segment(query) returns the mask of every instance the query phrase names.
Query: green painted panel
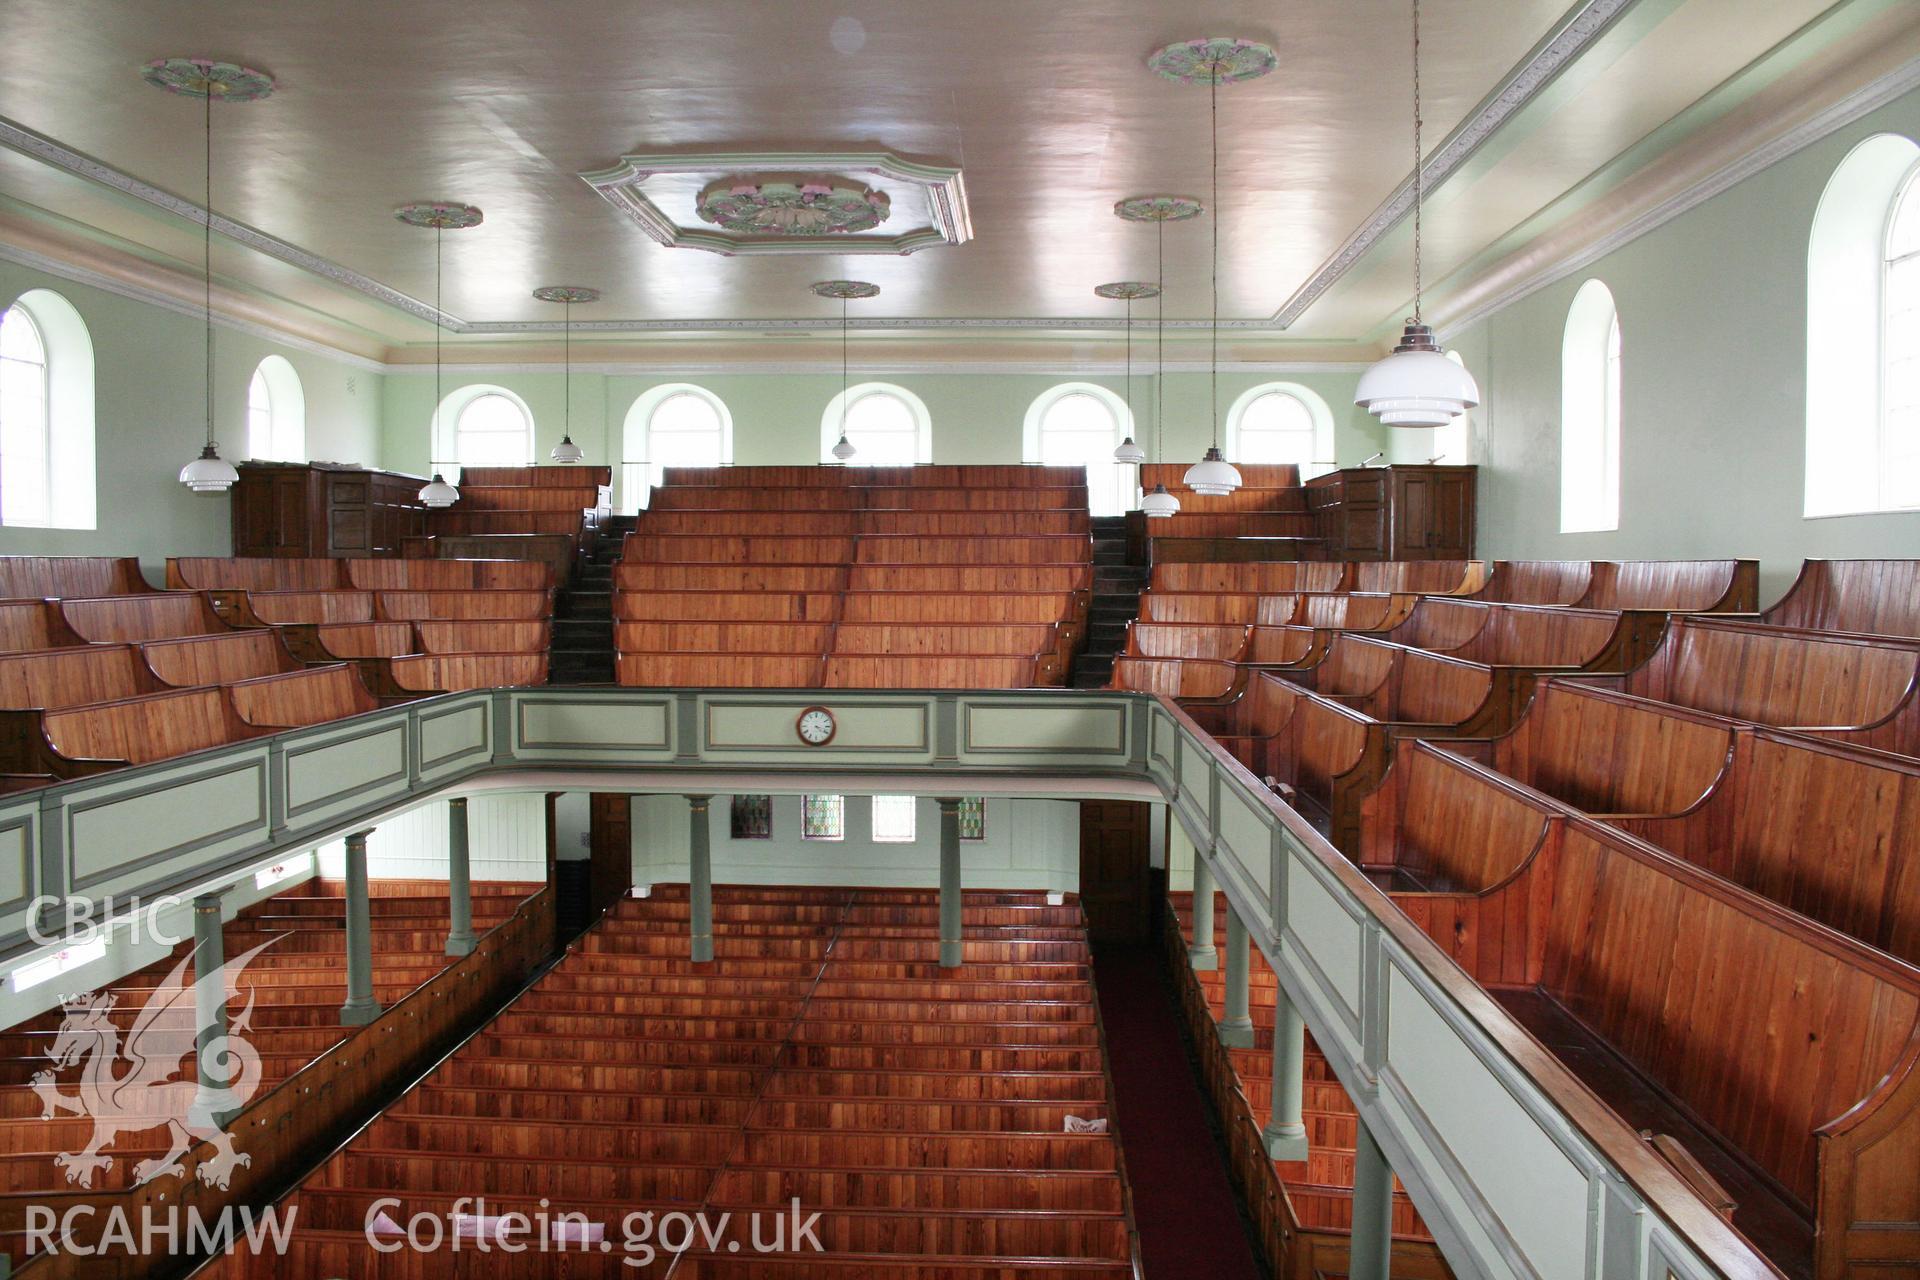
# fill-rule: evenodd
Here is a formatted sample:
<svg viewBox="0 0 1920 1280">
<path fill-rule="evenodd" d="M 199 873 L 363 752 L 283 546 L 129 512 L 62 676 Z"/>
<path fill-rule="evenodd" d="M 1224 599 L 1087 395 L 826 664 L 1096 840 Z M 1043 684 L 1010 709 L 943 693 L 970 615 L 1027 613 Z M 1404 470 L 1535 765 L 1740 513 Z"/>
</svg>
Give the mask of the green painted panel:
<svg viewBox="0 0 1920 1280">
<path fill-rule="evenodd" d="M 319 745 L 290 744 L 285 753 L 288 819 L 311 818 L 320 807 L 358 806 L 377 795 L 404 789 L 408 780 L 406 747 L 408 728 L 404 719 L 398 719 L 375 731 L 356 729 L 339 734 L 336 740 Z"/>
<path fill-rule="evenodd" d="M 1180 784 L 1183 796 L 1197 812 L 1206 813 L 1210 804 L 1211 755 L 1202 746 L 1189 738 L 1182 741 L 1179 760 Z"/>
<path fill-rule="evenodd" d="M 1359 921 L 1322 885 L 1318 877 L 1294 856 L 1282 862 L 1287 879 L 1288 918 L 1284 926 L 1300 941 L 1303 960 L 1310 960 L 1331 988 L 1329 994 L 1339 1000 L 1348 1016 L 1357 1020 L 1361 1005 L 1361 931 Z"/>
<path fill-rule="evenodd" d="M 1232 786 L 1223 786 L 1221 793 L 1220 832 L 1219 840 L 1224 854 L 1239 865 L 1246 879 L 1260 894 L 1263 902 L 1271 901 L 1270 828 L 1271 817 Z"/>
<path fill-rule="evenodd" d="M 1586 1241 L 1582 1232 L 1567 1229 L 1586 1218 L 1589 1185 L 1585 1174 L 1541 1127 L 1399 968 L 1388 964 L 1387 1064 L 1475 1187 L 1490 1205 L 1499 1206 L 1500 1220 L 1541 1280 L 1578 1280 L 1586 1274 Z"/>
<path fill-rule="evenodd" d="M 0 896 L 0 911 L 23 907 L 33 895 L 33 889 L 38 823 L 36 809 L 0 811 Z"/>
<path fill-rule="evenodd" d="M 516 740 L 518 748 L 535 751 L 660 751 L 670 747 L 669 704 L 664 701 L 608 704 L 604 701 L 528 699 L 516 702 L 517 725 Z"/>
<path fill-rule="evenodd" d="M 490 753 L 491 746 L 488 731 L 488 703 L 477 700 L 471 704 L 450 710 L 422 711 L 419 722 L 419 763 L 422 776 L 431 776 L 437 772 Z"/>
<path fill-rule="evenodd" d="M 919 755 L 931 752 L 932 701 L 841 701 L 826 693 L 792 695 L 788 697 L 704 701 L 705 748 L 719 752 L 751 751 L 801 755 L 823 761 L 848 752 L 901 752 Z M 801 711 L 812 705 L 824 706 L 834 717 L 836 725 L 832 740 L 822 747 L 809 747 L 799 738 L 795 726 Z"/>
<path fill-rule="evenodd" d="M 79 892 L 108 891 L 122 884 L 131 887 L 217 857 L 223 851 L 243 847 L 266 836 L 267 762 L 263 751 L 218 769 L 197 773 L 184 770 L 172 777 L 142 778 L 122 792 L 99 799 L 87 797 L 67 813 L 68 861 L 72 886 Z"/>
<path fill-rule="evenodd" d="M 961 708 L 961 751 L 963 756 L 977 753 L 1018 754 L 1067 752 L 1124 756 L 1128 749 L 1127 708 L 1113 705 L 1090 705 L 1058 707 L 962 701 Z"/>
</svg>

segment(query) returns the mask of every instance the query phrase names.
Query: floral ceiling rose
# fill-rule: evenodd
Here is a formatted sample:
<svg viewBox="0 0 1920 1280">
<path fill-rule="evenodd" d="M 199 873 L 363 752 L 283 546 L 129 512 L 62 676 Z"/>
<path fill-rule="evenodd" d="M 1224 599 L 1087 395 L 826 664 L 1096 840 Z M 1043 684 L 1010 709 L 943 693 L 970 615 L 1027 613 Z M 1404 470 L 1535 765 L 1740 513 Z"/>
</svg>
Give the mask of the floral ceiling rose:
<svg viewBox="0 0 1920 1280">
<path fill-rule="evenodd" d="M 809 287 L 819 296 L 844 300 L 870 298 L 880 294 L 880 287 L 874 283 L 852 280 L 828 280 L 815 283 Z"/>
<path fill-rule="evenodd" d="M 599 290 L 590 287 L 578 286 L 547 286 L 536 289 L 533 294 L 536 299 L 549 302 L 570 304 L 577 303 L 589 303 L 599 300 L 601 294 Z"/>
<path fill-rule="evenodd" d="M 151 84 L 180 95 L 226 102 L 250 102 L 268 97 L 273 90 L 275 82 L 269 74 L 242 65 L 203 58 L 179 57 L 153 60 L 143 68 L 143 77 Z"/>
<path fill-rule="evenodd" d="M 703 220 L 733 233 L 766 236 L 823 236 L 871 231 L 889 218 L 890 199 L 881 191 L 840 186 L 828 181 L 758 182 L 731 179 L 710 186 L 700 194 L 695 210 Z"/>
<path fill-rule="evenodd" d="M 1215 37 L 1176 42 L 1157 51 L 1148 58 L 1147 67 L 1164 78 L 1183 84 L 1228 84 L 1259 78 L 1275 71 L 1278 56 L 1270 45 L 1235 38 Z"/>
<path fill-rule="evenodd" d="M 479 225 L 485 216 L 479 208 L 454 202 L 412 202 L 395 210 L 395 218 L 412 226 L 438 229 L 464 229 Z"/>
<path fill-rule="evenodd" d="M 1114 207 L 1115 214 L 1123 220 L 1138 222 L 1169 222 L 1186 220 L 1199 216 L 1204 207 L 1198 199 L 1189 196 L 1157 194 L 1133 197 L 1119 201 Z"/>
<path fill-rule="evenodd" d="M 1150 282 L 1134 281 L 1125 281 L 1101 284 L 1095 287 L 1094 291 L 1097 296 L 1108 299 L 1129 301 L 1153 298 L 1160 295 L 1161 291 L 1159 286 Z"/>
</svg>

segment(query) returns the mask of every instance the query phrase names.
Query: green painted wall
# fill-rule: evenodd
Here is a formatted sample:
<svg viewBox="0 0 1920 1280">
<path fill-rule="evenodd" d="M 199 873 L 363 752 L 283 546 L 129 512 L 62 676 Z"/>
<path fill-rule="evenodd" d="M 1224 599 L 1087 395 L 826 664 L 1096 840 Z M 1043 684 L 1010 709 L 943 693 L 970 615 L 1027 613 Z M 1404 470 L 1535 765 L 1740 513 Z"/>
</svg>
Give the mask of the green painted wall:
<svg viewBox="0 0 1920 1280">
<path fill-rule="evenodd" d="M 137 555 L 157 583 L 166 555 L 229 553 L 229 499 L 224 495 L 195 495 L 176 482 L 179 469 L 197 454 L 205 439 L 203 324 L 196 318 L 0 260 L 0 304 L 36 287 L 56 291 L 75 307 L 89 327 L 95 358 L 97 530 L 0 528 L 0 554 Z M 376 463 L 380 460 L 380 373 L 268 341 L 250 333 L 215 327 L 216 430 L 226 458 L 244 457 L 246 394 L 255 367 L 267 354 L 280 354 L 293 365 L 304 386 L 308 456 L 321 460 Z"/>
<path fill-rule="evenodd" d="M 583 372 L 574 375 L 572 433 L 590 464 L 619 463 L 624 415 L 642 393 L 665 382 L 688 381 L 712 391 L 727 404 L 734 423 L 735 464 L 810 464 L 819 461 L 820 417 L 842 386 L 836 371 L 822 374 L 709 374 L 676 378 Z M 904 386 L 925 401 L 933 423 L 933 461 L 944 463 L 1020 462 L 1025 412 L 1036 397 L 1064 380 L 1088 380 L 1125 396 L 1124 377 L 1082 378 L 1071 370 L 1058 374 L 881 374 L 872 377 Z M 1221 373 L 1218 410 L 1223 418 L 1236 397 L 1253 385 L 1280 380 L 1300 383 L 1324 397 L 1333 413 L 1338 461 L 1351 464 L 1386 446 L 1386 430 L 1352 404 L 1355 372 Z M 392 374 L 384 380 L 385 461 L 400 470 L 421 471 L 428 465 L 429 425 L 435 399 L 433 374 Z M 449 368 L 442 381 L 442 395 L 480 381 L 504 387 L 524 399 L 535 418 L 537 454 L 541 460 L 561 435 L 565 385 L 561 375 L 541 372 L 468 372 Z M 1167 375 L 1165 449 L 1177 460 L 1195 460 L 1208 444 L 1208 376 L 1201 372 Z M 1143 428 L 1143 445 L 1152 453 L 1153 378 L 1135 378 L 1135 413 Z"/>
<path fill-rule="evenodd" d="M 1920 512 L 1804 519 L 1807 248 L 1814 213 L 1827 179 L 1852 147 L 1875 132 L 1920 136 L 1920 93 L 1906 95 L 1609 254 L 1591 266 L 1448 338 L 1480 381 L 1485 403 L 1476 415 L 1481 554 L 1501 558 L 1643 558 L 1758 557 L 1762 563 L 1764 604 L 1783 592 L 1804 557 L 1908 557 L 1920 555 Z M 1620 528 L 1616 533 L 1559 533 L 1561 337 L 1572 295 L 1590 277 L 1603 280 L 1615 296 L 1623 329 L 1623 403 Z"/>
</svg>

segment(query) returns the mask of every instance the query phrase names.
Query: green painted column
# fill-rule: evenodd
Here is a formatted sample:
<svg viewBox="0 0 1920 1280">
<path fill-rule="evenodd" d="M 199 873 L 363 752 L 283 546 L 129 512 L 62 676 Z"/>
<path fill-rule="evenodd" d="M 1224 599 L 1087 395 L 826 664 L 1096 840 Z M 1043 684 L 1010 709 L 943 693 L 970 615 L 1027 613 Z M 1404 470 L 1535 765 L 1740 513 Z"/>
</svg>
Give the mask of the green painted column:
<svg viewBox="0 0 1920 1280">
<path fill-rule="evenodd" d="M 1394 1174 L 1362 1116 L 1357 1118 L 1357 1126 L 1352 1225 L 1348 1273 L 1350 1280 L 1388 1280 L 1390 1263 Z"/>
<path fill-rule="evenodd" d="M 1218 1024 L 1218 1032 L 1223 1045 L 1236 1048 L 1248 1048 L 1254 1045 L 1254 1031 L 1250 1016 L 1249 986 L 1250 980 L 1250 949 L 1248 932 L 1238 912 L 1229 904 L 1227 910 L 1227 951 L 1225 967 L 1225 1001 L 1224 1014 Z"/>
<path fill-rule="evenodd" d="M 1295 1161 L 1307 1159 L 1310 1147 L 1302 1117 L 1304 1058 L 1304 1022 L 1284 988 L 1277 984 L 1271 1081 L 1271 1115 L 1262 1135 L 1270 1159 Z"/>
<path fill-rule="evenodd" d="M 710 795 L 687 795 L 690 805 L 689 853 L 689 878 L 691 959 L 696 962 L 708 962 L 714 959 L 712 903 L 710 828 Z"/>
<path fill-rule="evenodd" d="M 468 800 L 464 797 L 456 797 L 449 800 L 449 873 L 450 927 L 445 946 L 447 956 L 459 957 L 471 954 L 477 942 L 472 927 L 472 907 L 469 848 Z"/>
<path fill-rule="evenodd" d="M 381 1012 L 373 991 L 370 911 L 367 860 L 367 841 L 371 830 L 349 833 L 345 841 L 347 999 L 341 1010 L 342 1025 L 359 1026 L 373 1022 Z"/>
<path fill-rule="evenodd" d="M 197 1087 L 189 1112 L 189 1122 L 200 1125 L 218 1125 L 224 1114 L 231 1109 L 229 1062 L 216 1044 L 228 1034 L 223 926 L 220 893 L 198 895 L 193 901 L 194 957 L 195 1036 Z"/>
<path fill-rule="evenodd" d="M 963 927 L 959 798 L 939 798 L 940 863 L 939 874 L 939 963 L 942 968 L 959 968 L 963 962 Z"/>
<path fill-rule="evenodd" d="M 1215 915 L 1215 889 L 1211 872 L 1200 850 L 1196 846 L 1194 853 L 1192 884 L 1192 914 L 1193 940 L 1189 947 L 1189 957 L 1192 968 L 1199 971 L 1210 971 L 1216 969 L 1218 964 L 1214 927 Z"/>
</svg>

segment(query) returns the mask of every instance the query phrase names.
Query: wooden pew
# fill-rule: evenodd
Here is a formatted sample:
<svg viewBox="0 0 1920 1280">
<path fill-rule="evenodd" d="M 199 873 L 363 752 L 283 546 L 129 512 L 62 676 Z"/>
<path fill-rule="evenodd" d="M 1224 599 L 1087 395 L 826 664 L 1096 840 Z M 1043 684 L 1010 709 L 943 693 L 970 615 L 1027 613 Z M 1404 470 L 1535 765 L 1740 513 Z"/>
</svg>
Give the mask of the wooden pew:
<svg viewBox="0 0 1920 1280">
<path fill-rule="evenodd" d="M 694 686 L 788 688 L 820 687 L 824 658 L 820 655 L 722 653 L 718 654 L 668 654 L 616 652 L 617 682 L 624 686 L 651 687 Z"/>
<path fill-rule="evenodd" d="M 1092 587 L 1091 563 L 1019 564 L 996 564 L 971 561 L 947 564 L 889 564 L 857 563 L 850 567 L 845 589 L 852 592 L 895 592 L 925 594 L 994 594 L 1020 592 L 1087 592 Z"/>
<path fill-rule="evenodd" d="M 1646 809 L 1609 820 L 1704 869 L 1910 963 L 1920 963 L 1920 762 L 1771 729 L 1740 728 L 1734 732 L 1731 758 L 1715 785 L 1695 804 L 1679 809 Z"/>
<path fill-rule="evenodd" d="M 151 592 L 155 589 L 146 581 L 135 558 L 34 556 L 0 556 L 0 599 L 30 599 L 111 597 Z"/>
<path fill-rule="evenodd" d="M 429 526 L 437 536 L 464 537 L 495 535 L 565 535 L 578 540 L 585 532 L 582 510 L 465 510 L 456 507 L 428 512 Z"/>
<path fill-rule="evenodd" d="M 830 653 L 825 660 L 823 683 L 828 688 L 988 689 L 1033 687 L 1042 684 L 1048 674 L 1043 659 L 986 655 L 943 655 L 936 657 Z"/>
<path fill-rule="evenodd" d="M 1567 805 L 1595 816 L 1680 814 L 1697 805 L 1724 778 L 1734 740 L 1733 726 L 1727 720 L 1554 677 L 1538 684 L 1527 712 L 1508 733 L 1485 742 L 1454 742 L 1448 746 Z"/>
<path fill-rule="evenodd" d="M 1425 560 L 1421 561 L 1384 561 L 1355 563 L 1351 590 L 1366 592 L 1393 592 L 1446 595 L 1470 595 L 1487 585 L 1492 568 L 1486 561 L 1459 561 Z"/>
<path fill-rule="evenodd" d="M 463 476 L 459 504 L 462 509 L 483 512 L 517 512 L 521 511 L 564 512 L 577 516 L 580 512 L 594 509 L 598 504 L 599 493 L 592 485 L 562 488 L 551 486 L 486 486 L 467 483 Z"/>
<path fill-rule="evenodd" d="M 232 629 L 218 616 L 203 595 L 189 592 L 149 594 L 62 600 L 58 606 L 66 626 L 89 643 L 123 644 L 170 638 L 216 634 Z"/>
<path fill-rule="evenodd" d="M 1359 802 L 1358 836 L 1349 852 L 1376 883 L 1387 890 L 1476 894 L 1495 888 L 1517 872 L 1542 847 L 1560 809 L 1548 798 L 1482 769 L 1466 769 L 1439 744 L 1402 737 L 1389 748 L 1390 764 L 1379 784 Z"/>
<path fill-rule="evenodd" d="M 1578 604 L 1592 588 L 1595 576 L 1595 562 L 1586 560 L 1546 561 L 1517 561 L 1494 561 L 1486 584 L 1472 594 L 1472 598 L 1489 602 L 1557 606 L 1572 606 Z"/>
<path fill-rule="evenodd" d="M 622 559 L 629 562 L 653 562 L 681 564 L 737 564 L 844 565 L 853 560 L 854 540 L 850 537 L 806 537 L 698 535 L 686 534 L 656 535 L 629 533 L 623 541 Z"/>
<path fill-rule="evenodd" d="M 1760 615 L 1763 622 L 1790 628 L 1920 638 L 1920 560 L 1808 560 L 1804 561 L 1798 577 L 1783 598 Z"/>
<path fill-rule="evenodd" d="M 1585 608 L 1679 612 L 1750 612 L 1758 608 L 1758 562 L 1754 560 L 1708 560 L 1700 561 L 1595 561 L 1592 585 L 1577 605 Z"/>
<path fill-rule="evenodd" d="M 1080 535 L 1003 537 L 925 537 L 909 535 L 862 535 L 857 541 L 857 559 L 864 565 L 928 564 L 933 565 L 966 564 L 1021 565 L 1029 564 L 1090 564 L 1092 555 L 1090 538 Z"/>
<path fill-rule="evenodd" d="M 1136 621 L 1128 624 L 1125 653 L 1132 656 L 1168 658 L 1190 658 L 1226 662 L 1241 662 L 1246 654 L 1251 630 L 1248 626 L 1183 624 Z"/>
<path fill-rule="evenodd" d="M 362 680 L 355 664 L 340 664 L 245 680 L 232 685 L 229 690 L 236 712 L 246 724 L 267 729 L 299 727 L 329 721 L 379 709 L 380 704 Z"/>
<path fill-rule="evenodd" d="M 62 778 L 85 776 L 130 764 L 152 763 L 196 751 L 243 741 L 261 733 L 241 720 L 224 689 L 210 688 L 177 691 L 39 713 L 39 733 L 11 735 L 10 749 L 31 763 L 9 768 L 9 772 L 46 773 Z"/>
<path fill-rule="evenodd" d="M 644 593 L 674 591 L 705 592 L 743 592 L 836 593 L 846 588 L 849 570 L 844 566 L 833 564 L 724 564 L 690 563 L 663 564 L 624 559 L 614 565 L 613 580 L 616 593 Z"/>
<path fill-rule="evenodd" d="M 403 558 L 417 560 L 506 560 L 539 563 L 547 568 L 549 585 L 566 585 L 572 577 L 577 553 L 576 536 L 564 534 L 529 534 L 494 533 L 455 536 L 447 534 L 404 537 L 401 541 Z"/>
<path fill-rule="evenodd" d="M 611 485 L 611 467 L 582 465 L 531 465 L 527 466 L 472 466 L 463 468 L 460 481 L 463 488 L 470 484 L 477 487 L 504 486 L 547 488 L 605 488 Z"/>
<path fill-rule="evenodd" d="M 1274 626 L 1287 625 L 1298 621 L 1305 596 L 1295 593 L 1265 595 L 1249 593 L 1171 592 L 1150 589 L 1140 594 L 1140 621 L 1218 625 L 1223 624 Z"/>
<path fill-rule="evenodd" d="M 652 489 L 645 513 L 688 511 L 742 511 L 849 512 L 867 507 L 864 496 L 867 491 L 847 486 L 736 487 L 671 483 Z"/>
<path fill-rule="evenodd" d="M 551 621 L 460 621 L 420 620 L 413 624 L 420 652 L 428 654 L 483 653 L 504 654 L 545 654 L 551 649 Z"/>
<path fill-rule="evenodd" d="M 842 597 L 834 593 L 807 593 L 776 591 L 732 592 L 617 589 L 612 605 L 615 622 L 725 621 L 730 622 L 832 622 L 840 616 Z"/>
<path fill-rule="evenodd" d="M 1244 669 L 1227 662 L 1190 659 L 1141 657 L 1122 655 L 1116 658 L 1108 688 L 1153 693 L 1180 699 L 1219 699 L 1232 695 L 1242 681 Z"/>
<path fill-rule="evenodd" d="M 1267 562 L 1155 564 L 1151 572 L 1151 588 L 1160 592 L 1235 592 L 1261 594 L 1279 594 L 1301 592 L 1340 592 L 1354 589 L 1354 565 L 1338 562 L 1310 561 L 1275 561 Z"/>
<path fill-rule="evenodd" d="M 421 647 L 415 625 L 408 622 L 351 622 L 332 624 L 281 624 L 274 629 L 292 654 L 303 662 L 328 664 L 340 661 L 385 658 L 420 652 Z M 523 624 L 485 624 L 515 626 Z M 429 624 L 444 626 L 465 624 Z"/>
<path fill-rule="evenodd" d="M 1403 593 L 1390 594 L 1347 592 L 1303 594 L 1294 598 L 1300 602 L 1290 623 L 1256 626 L 1246 661 L 1262 665 L 1299 666 L 1319 661 L 1339 633 L 1349 631 L 1383 637 L 1412 618 L 1414 610 L 1426 597 Z"/>
<path fill-rule="evenodd" d="M 704 535 L 710 536 L 757 537 L 850 538 L 860 531 L 862 516 L 854 511 L 792 511 L 648 509 L 637 516 L 634 534 L 642 536 Z"/>
<path fill-rule="evenodd" d="M 0 600 L 0 653 L 21 653 L 77 646 L 87 643 L 68 627 L 55 602 L 32 599 L 28 600 Z"/>
<path fill-rule="evenodd" d="M 958 593 L 927 594 L 905 591 L 852 591 L 841 597 L 843 619 L 849 623 L 976 623 L 1002 625 L 1072 625 L 1084 612 L 1084 600 L 1078 593 L 1035 591 L 1002 592 L 977 596 Z"/>
<path fill-rule="evenodd" d="M 1696 616 L 1676 616 L 1671 620 L 1664 644 L 1646 663 L 1621 677 L 1582 677 L 1629 694 L 1739 720 L 1797 730 L 1858 745 L 1920 756 L 1920 640 L 1858 636 Z"/>
<path fill-rule="evenodd" d="M 161 682 L 174 687 L 229 685 L 245 680 L 300 670 L 302 665 L 275 630 L 257 630 L 152 642 L 140 645 L 142 657 Z"/>
<path fill-rule="evenodd" d="M 387 684 L 374 690 L 380 697 L 413 697 L 475 689 L 540 686 L 548 683 L 548 653 L 468 653 L 406 655 L 389 659 L 385 665 Z"/>
<path fill-rule="evenodd" d="M 248 627 L 333 624 L 375 621 L 374 593 L 343 589 L 319 591 L 282 591 L 231 593 L 215 593 L 214 605 L 221 617 L 234 626 Z"/>
<path fill-rule="evenodd" d="M 407 590 L 375 592 L 375 613 L 378 620 L 405 621 L 534 621 L 550 619 L 553 613 L 553 593 L 548 590 Z"/>
<path fill-rule="evenodd" d="M 1473 764 L 1425 745 L 1409 747 L 1482 799 L 1455 800 L 1470 809 L 1491 797 L 1544 814 L 1547 831 L 1536 850 L 1504 877 L 1462 819 L 1433 832 L 1423 847 L 1437 878 L 1497 878 L 1483 892 L 1393 893 L 1394 901 L 1610 1106 L 1647 1129 L 1677 1141 L 1734 1200 L 1732 1222 L 1789 1274 L 1846 1275 L 1858 1258 L 1899 1257 L 1920 1230 L 1920 1205 L 1911 1156 L 1920 1133 L 1920 972 L 1611 827 L 1554 807 L 1552 802 Z"/>
<path fill-rule="evenodd" d="M 615 623 L 615 648 L 621 652 L 644 653 L 823 653 L 831 642 L 834 624 L 818 622 L 697 621 L 671 622 L 624 621 Z"/>
<path fill-rule="evenodd" d="M 548 591 L 558 585 L 551 568 L 545 561 L 529 560 L 405 559 L 344 559 L 347 585 L 355 589 L 383 591 Z"/>
<path fill-rule="evenodd" d="M 1471 661 L 1544 670 L 1622 672 L 1640 664 L 1657 649 L 1664 621 L 1622 611 L 1486 603 L 1427 595 L 1415 603 L 1406 621 L 1379 634 L 1379 638 Z"/>
<path fill-rule="evenodd" d="M 0 708 L 17 711 L 54 709 L 120 700 L 165 690 L 132 646 L 102 646 L 0 656 Z"/>
<path fill-rule="evenodd" d="M 327 558 L 230 557 L 169 557 L 166 562 L 166 584 L 168 590 L 233 590 L 246 591 L 339 589 L 350 585 L 344 577 L 341 560 Z"/>
<path fill-rule="evenodd" d="M 1002 655 L 1032 658 L 1045 654 L 1058 655 L 1057 626 L 1046 624 L 1031 625 L 953 622 L 932 622 L 905 624 L 848 622 L 835 626 L 831 639 L 835 652 L 849 654 L 952 655 Z"/>
<path fill-rule="evenodd" d="M 1067 512 L 1082 513 L 1089 507 L 1085 485 L 1042 486 L 1028 485 L 1020 487 L 988 487 L 982 488 L 927 486 L 872 487 L 853 490 L 856 506 L 871 511 Z"/>
<path fill-rule="evenodd" d="M 1085 510 L 1031 511 L 962 510 L 956 511 L 915 509 L 866 511 L 859 516 L 858 531 L 863 535 L 983 536 L 1002 537 L 1029 536 L 1090 535 L 1090 519 Z"/>
<path fill-rule="evenodd" d="M 1285 801 L 1324 834 L 1334 833 L 1336 811 L 1357 803 L 1357 796 L 1373 789 L 1384 766 L 1385 738 L 1376 722 L 1347 707 L 1309 692 L 1271 673 L 1251 672 L 1238 696 L 1227 702 L 1194 705 L 1188 709 L 1198 723 L 1259 778 L 1268 781 Z"/>
</svg>

